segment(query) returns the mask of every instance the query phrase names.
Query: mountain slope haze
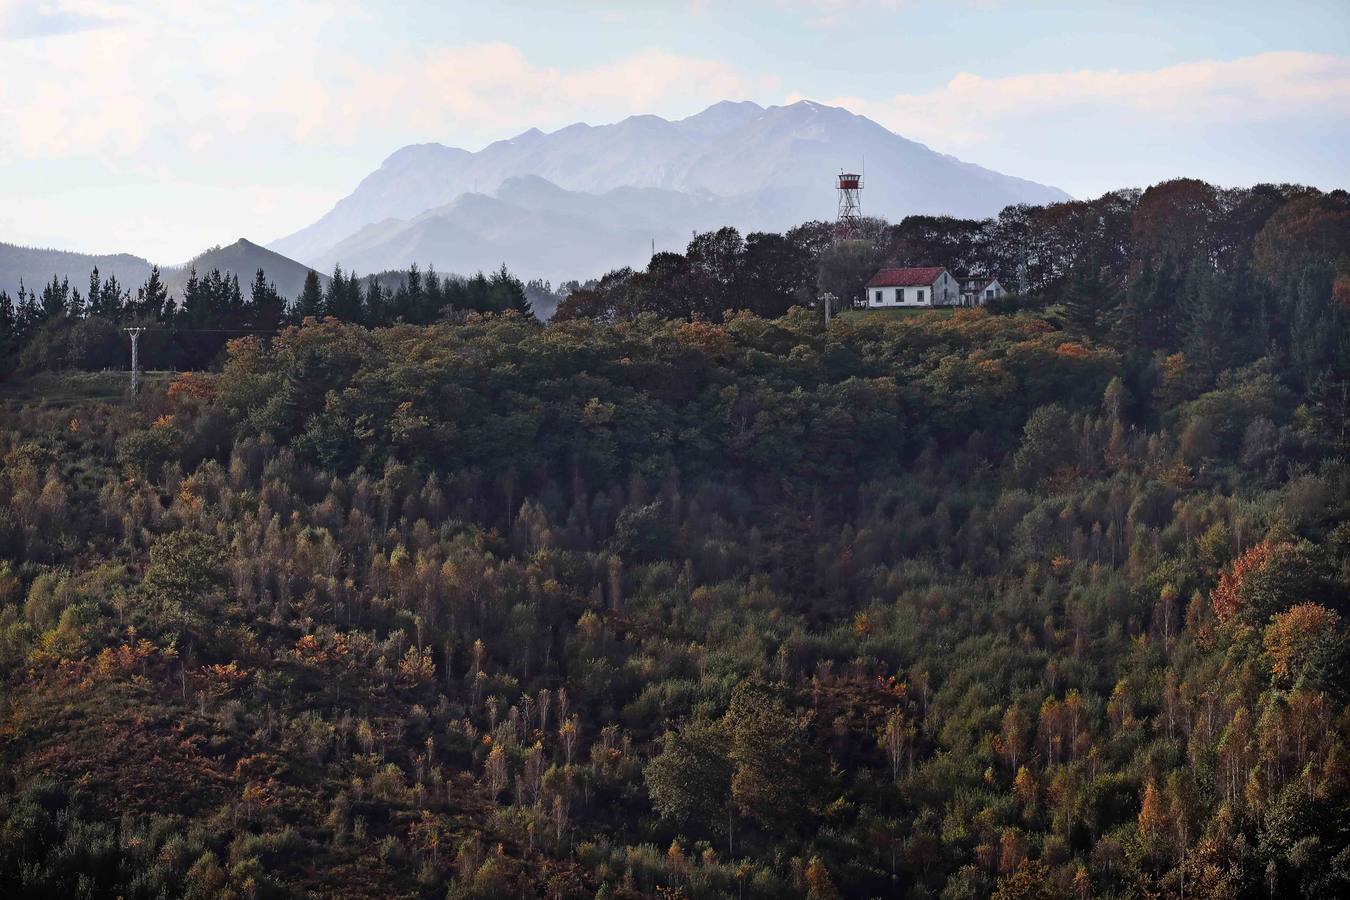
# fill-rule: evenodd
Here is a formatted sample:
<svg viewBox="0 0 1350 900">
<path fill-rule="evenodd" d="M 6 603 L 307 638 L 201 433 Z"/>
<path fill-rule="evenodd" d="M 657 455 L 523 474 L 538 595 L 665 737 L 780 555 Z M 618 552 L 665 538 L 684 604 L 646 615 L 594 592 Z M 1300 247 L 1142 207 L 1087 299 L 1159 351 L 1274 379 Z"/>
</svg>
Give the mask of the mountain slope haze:
<svg viewBox="0 0 1350 900">
<path fill-rule="evenodd" d="M 785 229 L 803 221 L 833 217 L 833 173 L 867 163 L 863 212 L 895 220 L 914 212 L 984 218 L 1013 203 L 1044 203 L 1069 199 L 1063 191 L 969 164 L 902 137 L 868 119 L 841 108 L 803 101 L 786 106 L 761 107 L 751 102 L 723 102 L 677 122 L 645 114 L 602 126 L 575 124 L 547 134 L 535 128 L 474 153 L 433 143 L 400 148 L 319 221 L 269 245 L 284 255 L 326 269 L 334 262 L 364 270 L 403 266 L 415 261 L 452 269 L 488 267 L 504 259 L 521 259 L 523 275 L 560 277 L 593 275 L 611 263 L 597 252 L 563 253 L 564 270 L 555 266 L 553 245 L 574 243 L 576 222 L 554 222 L 543 213 L 556 213 L 559 199 L 591 229 L 613 236 L 602 255 L 612 258 L 614 246 L 634 247 L 622 262 L 640 265 L 653 242 L 668 234 L 681 247 L 688 229 L 731 224 L 743 229 Z M 483 194 L 540 216 L 528 232 L 492 236 L 499 215 L 489 215 L 480 228 L 464 220 L 457 199 L 469 194 Z M 362 230 L 380 224 L 380 250 Z M 418 239 L 389 240 L 389 234 L 410 229 Z M 430 223 L 444 215 L 451 223 L 444 228 Z M 571 195 L 544 189 L 539 179 Z M 625 189 L 657 191 L 651 194 L 620 193 Z M 402 254 L 415 250 L 428 255 L 414 259 Z"/>
</svg>

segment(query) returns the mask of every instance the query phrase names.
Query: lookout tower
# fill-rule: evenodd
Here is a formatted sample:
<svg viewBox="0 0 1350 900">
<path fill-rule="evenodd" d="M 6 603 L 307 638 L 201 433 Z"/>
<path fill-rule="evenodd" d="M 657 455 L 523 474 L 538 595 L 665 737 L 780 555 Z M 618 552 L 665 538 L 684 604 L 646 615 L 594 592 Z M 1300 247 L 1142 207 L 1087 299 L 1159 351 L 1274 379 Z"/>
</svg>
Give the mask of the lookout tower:
<svg viewBox="0 0 1350 900">
<path fill-rule="evenodd" d="M 838 208 L 835 235 L 837 240 L 853 240 L 861 236 L 861 203 L 862 175 L 842 172 L 837 176 Z"/>
</svg>

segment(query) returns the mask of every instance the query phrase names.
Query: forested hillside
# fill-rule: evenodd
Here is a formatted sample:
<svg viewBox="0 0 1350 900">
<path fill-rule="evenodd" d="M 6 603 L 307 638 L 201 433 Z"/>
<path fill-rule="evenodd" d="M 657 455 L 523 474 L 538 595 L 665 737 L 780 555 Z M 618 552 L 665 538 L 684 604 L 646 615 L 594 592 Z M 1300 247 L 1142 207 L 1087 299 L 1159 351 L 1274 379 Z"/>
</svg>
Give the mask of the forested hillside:
<svg viewBox="0 0 1350 900">
<path fill-rule="evenodd" d="M 345 280 L 309 293 L 310 311 L 276 333 L 223 336 L 133 403 L 31 403 L 10 376 L 0 449 L 0 892 L 13 896 L 806 897 L 1329 897 L 1350 893 L 1350 208 L 1350 197 L 1285 187 L 1229 192 L 1178 182 L 1086 203 L 1012 209 L 990 222 L 910 219 L 854 246 L 830 246 L 811 225 L 777 237 L 723 232 L 573 291 L 549 325 L 512 310 L 522 293 L 508 273 L 456 285 L 431 308 L 420 272 L 375 293 L 379 318 Z M 1004 307 L 888 320 L 861 315 L 824 324 L 792 298 L 854 279 L 875 257 L 1022 273 L 1027 292 Z M 26 336 L 85 326 L 100 317 L 58 310 Z"/>
</svg>

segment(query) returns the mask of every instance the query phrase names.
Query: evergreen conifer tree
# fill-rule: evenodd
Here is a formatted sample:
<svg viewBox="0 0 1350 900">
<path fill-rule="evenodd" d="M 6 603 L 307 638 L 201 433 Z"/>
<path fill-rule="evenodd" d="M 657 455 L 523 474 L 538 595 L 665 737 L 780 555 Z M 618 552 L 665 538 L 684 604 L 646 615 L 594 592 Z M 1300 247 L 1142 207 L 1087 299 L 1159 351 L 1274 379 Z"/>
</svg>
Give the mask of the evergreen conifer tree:
<svg viewBox="0 0 1350 900">
<path fill-rule="evenodd" d="M 44 287 L 40 299 L 41 316 L 44 321 L 62 316 L 70 312 L 71 294 L 68 280 L 59 278 L 54 274 L 51 283 Z"/>
<path fill-rule="evenodd" d="M 172 309 L 167 303 L 167 291 L 161 280 L 158 266 L 153 266 L 145 284 L 138 289 L 133 316 L 138 319 L 149 321 L 165 321 L 172 315 Z"/>
<path fill-rule="evenodd" d="M 533 318 L 533 311 L 526 294 L 524 284 L 509 272 L 504 262 L 498 270 L 493 273 L 489 280 L 491 299 L 490 309 L 503 312 L 514 311 L 528 318 Z"/>
<path fill-rule="evenodd" d="M 18 323 L 16 309 L 13 302 L 7 292 L 0 290 L 0 369 L 5 368 L 15 352 L 18 350 L 21 337 L 17 328 Z"/>
<path fill-rule="evenodd" d="M 363 316 L 366 323 L 370 325 L 383 325 L 388 324 L 389 308 L 388 297 L 376 276 L 371 276 L 366 291 L 364 303 Z"/>
<path fill-rule="evenodd" d="M 291 320 L 297 323 L 301 322 L 308 317 L 319 317 L 325 314 L 324 297 L 317 273 L 313 270 L 308 270 L 301 293 L 295 302 L 291 312 Z"/>
<path fill-rule="evenodd" d="M 285 313 L 285 301 L 277 291 L 274 283 L 267 280 L 263 269 L 259 268 L 255 274 L 255 278 L 250 288 L 250 297 L 246 319 L 249 327 L 265 331 L 272 331 L 281 324 Z"/>
</svg>

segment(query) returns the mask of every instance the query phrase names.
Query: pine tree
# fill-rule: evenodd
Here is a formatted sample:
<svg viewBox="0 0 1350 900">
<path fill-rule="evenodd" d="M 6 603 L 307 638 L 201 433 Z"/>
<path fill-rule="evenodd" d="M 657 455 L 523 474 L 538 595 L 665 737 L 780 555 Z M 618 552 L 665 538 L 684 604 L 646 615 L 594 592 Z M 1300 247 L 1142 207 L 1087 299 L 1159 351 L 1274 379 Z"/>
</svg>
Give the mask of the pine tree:
<svg viewBox="0 0 1350 900">
<path fill-rule="evenodd" d="M 423 317 L 425 312 L 423 308 L 424 294 L 422 276 L 417 264 L 412 264 L 394 293 L 391 302 L 388 306 L 388 321 L 393 322 L 401 321 L 412 324 L 425 324 Z"/>
<path fill-rule="evenodd" d="M 367 319 L 361 280 L 354 272 L 349 272 L 347 279 L 344 297 L 344 308 L 347 321 L 359 324 L 366 324 Z"/>
<path fill-rule="evenodd" d="M 178 348 L 178 365 L 189 368 L 206 367 L 221 352 L 230 336 L 243 326 L 243 301 L 237 277 L 230 274 L 222 274 L 218 268 L 201 277 L 193 267 L 189 273 L 181 307 L 174 316 L 175 342 Z"/>
<path fill-rule="evenodd" d="M 70 312 L 71 302 L 71 294 L 68 280 L 59 278 L 54 274 L 51 283 L 43 288 L 40 299 L 41 318 L 45 321 L 66 315 Z"/>
<path fill-rule="evenodd" d="M 534 318 L 533 311 L 525 292 L 524 284 L 509 272 L 504 262 L 497 271 L 490 277 L 489 282 L 492 299 L 491 308 L 496 311 L 509 312 L 516 312 L 528 318 Z"/>
<path fill-rule="evenodd" d="M 222 326 L 228 329 L 241 329 L 247 327 L 246 316 L 246 308 L 237 274 L 228 273 L 223 282 L 223 287 L 220 319 Z"/>
<path fill-rule="evenodd" d="M 90 273 L 88 295 L 88 305 L 87 312 L 89 316 L 117 321 L 122 317 L 125 299 L 120 285 L 113 274 L 101 280 L 99 270 L 96 266 Z"/>
<path fill-rule="evenodd" d="M 5 368 L 19 348 L 22 335 L 18 332 L 18 319 L 16 309 L 10 297 L 7 292 L 0 290 L 0 371 Z"/>
<path fill-rule="evenodd" d="M 190 268 L 188 278 L 184 288 L 182 302 L 177 311 L 177 318 L 181 326 L 194 327 L 200 327 L 200 323 L 204 316 L 204 299 L 202 291 L 202 283 L 194 266 Z"/>
<path fill-rule="evenodd" d="M 444 282 L 435 270 L 433 265 L 429 267 L 424 279 L 424 301 L 423 320 L 427 322 L 437 321 L 442 315 L 446 305 L 446 296 L 443 288 Z"/>
<path fill-rule="evenodd" d="M 135 304 L 134 317 L 144 321 L 165 321 L 172 316 L 172 307 L 168 305 L 167 291 L 161 280 L 158 266 L 153 266 L 145 284 L 137 292 L 137 299 Z"/>
<path fill-rule="evenodd" d="M 324 314 L 349 322 L 359 322 L 361 318 L 361 300 L 359 284 L 354 275 L 345 275 L 339 265 L 335 265 L 324 299 Z"/>
<path fill-rule="evenodd" d="M 92 317 L 106 318 L 110 317 L 103 307 L 103 296 L 99 270 L 96 266 L 90 271 L 88 294 L 88 314 Z"/>
<path fill-rule="evenodd" d="M 364 301 L 363 318 L 366 324 L 373 325 L 384 325 L 389 324 L 389 305 L 387 293 L 380 284 L 377 276 L 370 276 Z"/>
<path fill-rule="evenodd" d="M 250 288 L 250 297 L 246 319 L 248 327 L 270 332 L 281 324 L 285 313 L 285 301 L 277 291 L 274 284 L 267 280 L 263 269 L 259 268 L 255 274 L 255 278 Z"/>
<path fill-rule="evenodd" d="M 482 272 L 478 272 L 464 282 L 464 309 L 480 312 L 487 312 L 493 310 L 491 285 L 488 279 Z"/>
<path fill-rule="evenodd" d="M 109 275 L 104 281 L 101 288 L 101 299 L 106 316 L 116 321 L 120 321 L 130 308 L 130 295 L 129 290 L 123 290 L 115 275 Z"/>
<path fill-rule="evenodd" d="M 427 322 L 425 305 L 425 295 L 422 277 L 419 267 L 413 262 L 408 271 L 405 282 L 406 292 L 402 312 L 406 321 L 414 323 L 423 324 Z"/>
<path fill-rule="evenodd" d="M 25 337 L 40 324 L 44 316 L 43 310 L 39 304 L 37 295 L 33 292 L 28 290 L 21 278 L 18 293 L 18 302 L 15 316 L 17 333 Z"/>
<path fill-rule="evenodd" d="M 308 317 L 319 317 L 325 314 L 323 293 L 317 273 L 313 270 L 308 270 L 301 293 L 292 308 L 291 317 L 293 322 L 299 323 Z"/>
</svg>

